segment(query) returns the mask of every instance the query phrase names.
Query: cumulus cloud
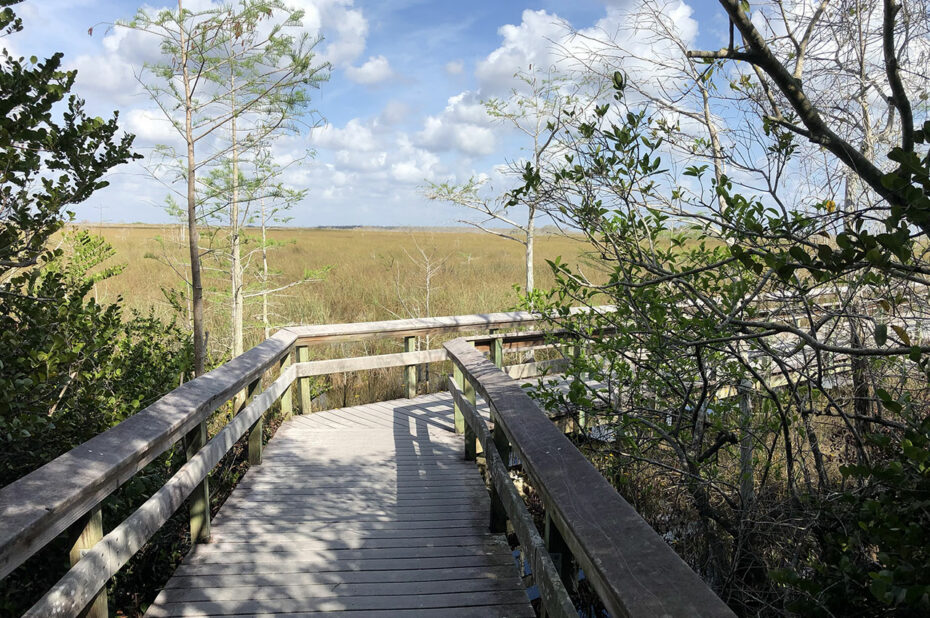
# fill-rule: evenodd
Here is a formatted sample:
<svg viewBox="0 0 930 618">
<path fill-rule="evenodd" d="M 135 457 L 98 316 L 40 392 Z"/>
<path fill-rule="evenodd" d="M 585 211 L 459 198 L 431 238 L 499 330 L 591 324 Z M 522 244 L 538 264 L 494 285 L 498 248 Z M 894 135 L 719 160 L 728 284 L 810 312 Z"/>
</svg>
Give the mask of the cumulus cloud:
<svg viewBox="0 0 930 618">
<path fill-rule="evenodd" d="M 395 75 L 387 59 L 382 55 L 371 57 L 364 63 L 360 67 L 350 66 L 346 69 L 346 74 L 349 79 L 357 83 L 367 85 L 372 85 L 380 83 L 390 79 Z"/>
<path fill-rule="evenodd" d="M 477 93 L 470 91 L 466 91 L 448 99 L 447 106 L 441 114 L 427 117 L 423 128 L 416 136 L 417 144 L 433 151 L 457 151 L 469 156 L 478 156 L 489 155 L 495 151 L 497 144 L 494 132 L 491 128 L 492 120 L 486 113 Z"/>
<path fill-rule="evenodd" d="M 180 135 L 171 122 L 167 119 L 162 111 L 158 109 L 130 109 L 123 118 L 122 125 L 125 130 L 136 135 L 139 145 L 171 144 L 180 145 Z"/>
<path fill-rule="evenodd" d="M 356 118 L 351 120 L 342 128 L 335 127 L 331 124 L 327 124 L 313 132 L 311 136 L 311 144 L 317 147 L 332 150 L 351 150 L 369 152 L 377 149 L 377 144 L 371 127 L 365 125 L 360 119 Z"/>
<path fill-rule="evenodd" d="M 390 170 L 391 176 L 395 181 L 411 185 L 420 185 L 427 181 L 435 181 L 441 167 L 439 157 L 433 153 L 417 148 L 401 139 L 399 144 L 400 150 L 399 155 L 391 165 Z"/>
<path fill-rule="evenodd" d="M 348 174 L 345 178 L 353 178 L 358 182 L 383 182 L 387 180 L 410 184 L 421 184 L 426 180 L 434 180 L 442 170 L 440 158 L 434 153 L 416 144 L 404 132 L 378 131 L 378 119 L 367 121 L 356 118 L 349 121 L 342 127 L 326 125 L 312 136 L 313 145 L 325 151 L 322 158 L 331 160 L 337 170 Z"/>
<path fill-rule="evenodd" d="M 498 31 L 503 40 L 501 45 L 478 64 L 476 72 L 482 91 L 492 94 L 508 93 L 513 84 L 513 76 L 518 71 L 527 70 L 530 65 L 547 67 L 557 63 L 556 45 L 566 40 L 569 25 L 559 17 L 544 10 L 524 10 L 520 25 L 503 25 Z"/>
<path fill-rule="evenodd" d="M 69 68 L 78 69 L 78 87 L 82 95 L 90 101 L 100 100 L 125 106 L 145 104 L 146 95 L 138 83 L 135 76 L 142 73 L 143 66 L 171 61 L 162 54 L 160 37 L 119 25 L 105 30 L 102 40 L 102 48 L 94 53 L 80 55 L 69 61 Z M 302 26 L 291 34 L 305 34 L 314 39 L 325 35 L 318 59 L 321 63 L 327 61 L 337 68 L 348 68 L 364 53 L 369 29 L 367 20 L 361 10 L 354 6 L 353 0 L 296 0 L 288 5 L 303 12 Z M 375 79 L 380 63 L 369 66 L 370 62 L 356 69 L 361 80 Z M 220 5 L 209 0 L 197 0 L 184 5 L 194 11 Z M 171 5 L 160 7 L 156 6 L 147 8 L 151 15 L 163 10 L 177 10 Z"/>
<path fill-rule="evenodd" d="M 542 70 L 553 68 L 564 71 L 596 69 L 607 73 L 621 67 L 633 77 L 658 83 L 668 78 L 667 74 L 657 70 L 657 62 L 680 58 L 681 51 L 664 36 L 658 36 L 646 17 L 636 12 L 636 7 L 628 2 L 609 3 L 603 16 L 591 26 L 573 32 L 572 25 L 558 15 L 542 10 L 524 10 L 520 24 L 503 25 L 498 31 L 502 43 L 477 64 L 476 73 L 482 93 L 489 95 L 506 95 L 519 83 L 514 80 L 514 73 L 529 71 L 530 67 Z M 682 0 L 669 0 L 661 9 L 660 17 L 665 26 L 687 44 L 692 43 L 697 36 L 698 26 L 691 7 Z"/>
</svg>

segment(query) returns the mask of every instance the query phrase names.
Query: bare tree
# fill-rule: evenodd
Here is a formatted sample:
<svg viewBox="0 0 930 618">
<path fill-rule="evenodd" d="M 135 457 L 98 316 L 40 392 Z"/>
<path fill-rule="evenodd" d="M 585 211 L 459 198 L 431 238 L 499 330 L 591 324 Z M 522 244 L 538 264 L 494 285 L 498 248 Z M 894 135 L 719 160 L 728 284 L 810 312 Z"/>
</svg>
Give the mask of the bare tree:
<svg viewBox="0 0 930 618">
<path fill-rule="evenodd" d="M 568 79 L 557 74 L 555 67 L 541 70 L 530 65 L 527 71 L 517 72 L 514 77 L 519 83 L 507 99 L 493 98 L 483 101 L 487 114 L 503 125 L 514 129 L 532 144 L 526 148 L 527 158 L 507 161 L 505 174 L 511 178 L 527 180 L 526 175 L 547 166 L 547 159 L 557 156 L 558 144 L 554 141 L 565 123 L 564 109 L 575 104 L 575 97 L 569 92 L 575 87 Z M 535 286 L 534 269 L 534 245 L 536 233 L 536 222 L 547 199 L 540 191 L 507 192 L 495 197 L 487 197 L 487 179 L 472 177 L 465 184 L 430 183 L 424 192 L 429 199 L 451 202 L 479 213 L 479 220 L 467 219 L 461 221 L 488 233 L 519 243 L 524 246 L 526 293 L 532 292 Z M 525 220 L 518 220 L 515 209 L 525 210 Z M 503 230 L 491 226 L 507 226 Z"/>
</svg>

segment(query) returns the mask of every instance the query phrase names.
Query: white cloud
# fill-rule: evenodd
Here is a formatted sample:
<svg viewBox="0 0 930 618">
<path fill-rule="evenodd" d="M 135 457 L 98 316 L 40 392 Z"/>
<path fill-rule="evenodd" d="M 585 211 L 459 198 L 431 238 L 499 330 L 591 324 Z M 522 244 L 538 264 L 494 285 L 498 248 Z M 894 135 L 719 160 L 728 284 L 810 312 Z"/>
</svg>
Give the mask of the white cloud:
<svg viewBox="0 0 930 618">
<path fill-rule="evenodd" d="M 540 10 L 524 10 L 520 25 L 504 25 L 498 31 L 502 38 L 502 44 L 477 64 L 476 73 L 482 94 L 486 96 L 506 95 L 519 83 L 514 80 L 515 73 L 553 68 L 565 72 L 593 69 L 607 74 L 620 67 L 639 79 L 650 81 L 661 87 L 669 74 L 657 69 L 657 63 L 681 60 L 681 50 L 656 31 L 648 19 L 636 13 L 637 5 L 626 2 L 608 5 L 604 16 L 590 27 L 572 32 L 571 24 L 555 14 Z M 698 26 L 691 7 L 682 0 L 668 0 L 661 8 L 660 14 L 663 24 L 688 45 L 697 37 Z"/>
<path fill-rule="evenodd" d="M 334 160 L 339 163 L 340 167 L 347 170 L 369 172 L 384 169 L 388 161 L 387 151 L 367 152 L 348 150 L 340 150 L 335 153 Z"/>
<path fill-rule="evenodd" d="M 557 56 L 554 44 L 566 39 L 568 30 L 565 22 L 560 18 L 543 10 L 524 10 L 520 25 L 504 25 L 497 31 L 503 38 L 502 44 L 477 65 L 476 72 L 482 91 L 491 94 L 500 94 L 509 92 L 513 82 L 513 75 L 518 71 L 526 71 L 531 64 L 540 67 L 548 67 L 556 63 Z"/>
<path fill-rule="evenodd" d="M 312 16 L 312 20 L 305 18 L 304 27 L 315 36 L 322 33 L 326 36 L 326 45 L 323 51 L 323 58 L 339 68 L 351 65 L 364 51 L 369 29 L 368 22 L 361 9 L 354 8 L 352 0 L 303 0 L 296 5 L 307 10 L 306 17 Z"/>
<path fill-rule="evenodd" d="M 392 163 L 390 170 L 392 178 L 398 182 L 416 185 L 420 185 L 427 181 L 434 181 L 440 169 L 440 158 L 434 154 L 424 150 L 412 147 L 401 148 L 401 155 L 396 162 Z"/>
<path fill-rule="evenodd" d="M 350 66 L 346 69 L 346 74 L 349 79 L 357 83 L 368 85 L 372 85 L 380 83 L 390 79 L 394 76 L 394 72 L 390 66 L 389 61 L 382 55 L 370 57 L 365 63 L 358 67 Z"/>
<path fill-rule="evenodd" d="M 327 178 L 324 184 L 338 186 L 340 194 L 344 195 L 364 186 L 374 187 L 394 182 L 420 185 L 426 180 L 433 180 L 444 171 L 440 157 L 415 143 L 403 132 L 377 130 L 379 126 L 377 119 L 366 121 L 357 118 L 349 121 L 341 128 L 327 125 L 313 134 L 311 138 L 313 145 L 328 152 L 321 154 L 332 174 L 337 171 L 344 174 L 337 183 L 333 178 Z M 313 163 L 317 168 L 321 164 Z"/>
<path fill-rule="evenodd" d="M 179 134 L 170 121 L 166 118 L 161 110 L 155 109 L 131 109 L 124 115 L 122 122 L 122 126 L 126 131 L 137 135 L 137 145 L 171 144 L 180 142 Z"/>
<path fill-rule="evenodd" d="M 326 124 L 312 133 L 310 139 L 311 144 L 316 147 L 333 150 L 373 151 L 377 149 L 377 143 L 370 127 L 364 125 L 360 119 L 356 118 L 351 120 L 342 128 L 337 128 L 330 124 Z"/>
<path fill-rule="evenodd" d="M 453 60 L 448 62 L 444 66 L 445 72 L 451 75 L 458 75 L 463 73 L 464 69 L 464 62 L 461 60 Z"/>
<path fill-rule="evenodd" d="M 444 151 L 457 150 L 468 156 L 481 156 L 490 154 L 495 151 L 497 144 L 494 132 L 491 128 L 492 120 L 486 113 L 476 92 L 466 91 L 448 99 L 447 105 L 441 115 L 427 117 L 424 123 L 424 127 L 416 136 L 417 144 L 434 151 Z"/>
</svg>

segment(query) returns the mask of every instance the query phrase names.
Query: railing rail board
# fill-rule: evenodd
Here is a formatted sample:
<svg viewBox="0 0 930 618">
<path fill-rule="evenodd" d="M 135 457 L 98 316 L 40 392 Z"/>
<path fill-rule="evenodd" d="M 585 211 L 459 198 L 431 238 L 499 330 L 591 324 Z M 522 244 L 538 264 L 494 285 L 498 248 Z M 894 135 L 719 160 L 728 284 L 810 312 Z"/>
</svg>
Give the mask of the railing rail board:
<svg viewBox="0 0 930 618">
<path fill-rule="evenodd" d="M 318 376 L 346 372 L 392 368 L 427 363 L 439 362 L 447 360 L 447 355 L 445 349 L 435 349 L 416 352 L 409 352 L 350 358 L 325 360 L 305 362 L 296 364 L 298 378 Z"/>
<path fill-rule="evenodd" d="M 78 615 L 108 581 L 161 527 L 228 451 L 274 403 L 295 379 L 295 369 L 289 366 L 269 389 L 257 396 L 247 405 L 215 436 L 150 498 L 137 510 L 86 553 L 76 565 L 25 614 L 23 618 L 49 618 Z"/>
<path fill-rule="evenodd" d="M 181 386 L 141 411 L 42 467 L 0 490 L 0 577 L 4 577 L 176 442 L 201 421 L 285 355 L 293 341 L 293 336 L 282 332 L 218 368 Z"/>
<path fill-rule="evenodd" d="M 540 317 L 527 311 L 485 314 L 283 328 L 264 342 L 208 373 L 182 385 L 127 419 L 0 490 L 0 579 L 7 575 L 88 512 L 145 466 L 167 450 L 205 418 L 286 356 L 296 344 L 359 340 L 368 338 L 519 327 L 535 323 Z M 444 354 L 444 349 L 411 354 L 415 364 L 433 358 L 435 353 Z M 405 355 L 403 364 L 412 364 Z"/>
<path fill-rule="evenodd" d="M 613 616 L 733 616 L 732 612 L 618 493 L 521 388 L 463 338 L 444 344 L 452 360 L 496 412 L 495 419 L 502 427 L 549 512 L 579 564 Z"/>
<path fill-rule="evenodd" d="M 390 337 L 401 335 L 409 336 L 416 335 L 517 327 L 535 324 L 539 319 L 539 315 L 529 312 L 520 311 L 456 316 L 451 316 L 370 322 L 288 327 L 286 331 L 296 336 L 299 344 L 325 341 L 332 342 Z"/>
</svg>

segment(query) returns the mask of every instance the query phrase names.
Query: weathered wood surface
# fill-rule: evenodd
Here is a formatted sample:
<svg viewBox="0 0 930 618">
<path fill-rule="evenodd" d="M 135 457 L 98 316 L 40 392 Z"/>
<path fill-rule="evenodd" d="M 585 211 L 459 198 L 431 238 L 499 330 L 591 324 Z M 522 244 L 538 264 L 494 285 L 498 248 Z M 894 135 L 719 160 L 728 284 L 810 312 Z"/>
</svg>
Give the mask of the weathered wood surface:
<svg viewBox="0 0 930 618">
<path fill-rule="evenodd" d="M 99 503 L 104 498 L 195 427 L 211 413 L 285 355 L 293 341 L 293 335 L 282 332 L 211 372 L 181 386 L 123 422 L 54 460 L 32 473 L 0 490 L 0 577 L 4 577 L 11 571 Z"/>
<path fill-rule="evenodd" d="M 266 341 L 220 367 L 181 386 L 123 422 L 63 455 L 30 474 L 0 490 L 0 578 L 4 577 L 101 502 L 107 496 L 193 429 L 221 405 L 286 356 L 299 339 L 303 342 L 343 341 L 347 340 L 522 326 L 534 323 L 538 317 L 525 312 L 513 312 L 377 322 L 298 327 L 281 330 Z M 298 402 L 305 412 L 309 412 L 308 378 L 302 378 Z M 404 363 L 429 361 L 444 350 L 400 357 Z M 309 360 L 303 347 L 301 361 Z"/>
<path fill-rule="evenodd" d="M 472 380 L 478 393 L 494 407 L 495 415 L 554 521 L 581 567 L 613 616 L 733 616 L 732 612 L 610 485 L 550 420 L 520 386 L 496 367 L 468 342 L 459 339 L 445 344 L 452 360 Z"/>
<path fill-rule="evenodd" d="M 286 330 L 296 336 L 301 343 L 306 343 L 323 341 L 332 342 L 396 336 L 402 335 L 406 336 L 447 332 L 457 332 L 499 328 L 510 328 L 535 324 L 540 315 L 527 312 L 504 312 L 496 313 L 409 319 L 374 322 L 301 326 L 290 327 Z"/>
<path fill-rule="evenodd" d="M 545 545 L 523 500 L 518 494 L 486 423 L 452 378 L 449 378 L 449 391 L 457 407 L 461 410 L 465 420 L 482 446 L 492 483 L 501 499 L 502 504 L 532 568 L 534 579 L 539 589 L 546 616 L 565 618 L 577 617 L 578 613 L 573 605 L 568 592 L 548 554 Z"/>
<path fill-rule="evenodd" d="M 380 369 L 396 367 L 410 367 L 420 364 L 445 361 L 447 357 L 444 349 L 427 350 L 370 356 L 303 362 L 298 363 L 298 376 L 305 377 L 327 375 L 336 373 Z"/>
<path fill-rule="evenodd" d="M 23 616 L 29 618 L 77 617 L 117 571 L 153 536 L 229 450 L 281 395 L 294 378 L 294 371 L 291 366 L 264 393 L 260 394 L 185 464 L 144 504 L 82 555 L 81 559 Z"/>
<path fill-rule="evenodd" d="M 198 546 L 185 560 L 146 614 L 150 616 L 293 615 L 325 616 L 533 616 L 513 555 L 503 536 L 490 534 L 487 527 L 488 495 L 475 465 L 462 459 L 462 438 L 453 433 L 453 410 L 448 393 L 296 416 L 284 424 L 265 449 L 263 464 L 250 470 L 213 521 L 213 543 Z"/>
</svg>

